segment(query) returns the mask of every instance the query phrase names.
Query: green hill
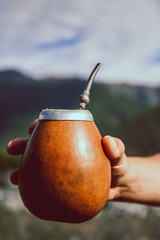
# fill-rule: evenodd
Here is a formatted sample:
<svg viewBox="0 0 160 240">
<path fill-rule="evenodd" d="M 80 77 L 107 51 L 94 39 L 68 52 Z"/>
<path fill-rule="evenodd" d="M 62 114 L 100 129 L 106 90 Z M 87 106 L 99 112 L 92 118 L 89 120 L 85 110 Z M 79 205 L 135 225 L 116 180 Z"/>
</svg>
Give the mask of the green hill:
<svg viewBox="0 0 160 240">
<path fill-rule="evenodd" d="M 37 118 L 42 109 L 46 108 L 77 108 L 78 103 L 77 98 L 82 92 L 87 82 L 82 79 L 75 78 L 65 79 L 50 78 L 38 81 L 12 70 L 13 71 L 6 71 L 0 72 L 0 107 L 1 111 L 0 118 L 0 154 L 4 156 L 8 159 L 8 156 L 5 149 L 8 141 L 14 137 L 27 136 L 27 129 L 30 122 Z M 127 145 L 129 152 L 137 153 L 137 146 L 130 141 L 129 135 L 133 130 L 134 121 L 138 121 L 139 125 L 137 129 L 145 128 L 143 121 L 135 120 L 147 115 L 149 118 L 149 112 L 160 104 L 160 89 L 158 88 L 141 87 L 125 85 L 112 85 L 95 82 L 92 87 L 91 92 L 91 102 L 87 107 L 92 113 L 96 123 L 102 135 L 108 134 L 122 137 Z M 159 129 L 158 120 L 157 120 L 154 127 L 158 131 Z M 146 128 L 146 139 L 150 137 L 148 130 Z M 141 154 L 145 154 L 144 147 Z M 156 114 L 153 116 L 158 119 Z"/>
<path fill-rule="evenodd" d="M 157 107 L 149 110 L 142 114 L 141 114 L 135 118 L 131 119 L 131 120 L 124 123 L 119 127 L 115 130 L 115 134 L 116 134 L 125 142 L 126 148 L 127 153 L 131 155 L 137 155 L 146 156 L 160 152 L 160 106 Z"/>
</svg>

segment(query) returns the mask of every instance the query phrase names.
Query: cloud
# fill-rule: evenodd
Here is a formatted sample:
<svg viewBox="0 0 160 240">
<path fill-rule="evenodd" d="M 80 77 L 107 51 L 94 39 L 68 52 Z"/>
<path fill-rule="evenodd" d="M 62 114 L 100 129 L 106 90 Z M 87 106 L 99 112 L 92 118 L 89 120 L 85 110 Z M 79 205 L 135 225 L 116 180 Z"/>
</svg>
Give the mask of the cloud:
<svg viewBox="0 0 160 240">
<path fill-rule="evenodd" d="M 153 0 L 139 0 L 138 2 L 134 0 L 98 0 L 84 0 L 80 1 L 68 0 L 33 0 L 32 2 L 21 0 L 6 0 L 0 2 L 0 54 L 1 58 L 0 63 L 0 68 L 7 67 L 16 67 L 36 76 L 42 76 L 50 74 L 71 75 L 79 75 L 88 76 L 93 67 L 99 61 L 103 63 L 102 67 L 97 76 L 102 80 L 113 81 L 122 81 L 149 84 L 160 84 L 160 27 L 160 5 L 159 1 Z"/>
<path fill-rule="evenodd" d="M 45 50 L 57 48 L 61 48 L 65 47 L 65 48 L 69 46 L 72 46 L 76 44 L 81 40 L 81 36 L 79 36 L 79 34 L 72 37 L 68 38 L 57 39 L 59 40 L 49 42 L 45 42 L 38 45 L 38 49 L 41 50 Z"/>
</svg>

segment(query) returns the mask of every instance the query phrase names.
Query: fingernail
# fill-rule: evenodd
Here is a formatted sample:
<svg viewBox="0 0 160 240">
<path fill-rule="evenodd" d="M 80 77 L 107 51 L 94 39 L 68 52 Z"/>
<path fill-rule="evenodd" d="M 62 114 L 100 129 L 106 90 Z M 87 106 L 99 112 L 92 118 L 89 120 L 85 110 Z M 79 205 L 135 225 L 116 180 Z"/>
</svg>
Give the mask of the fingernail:
<svg viewBox="0 0 160 240">
<path fill-rule="evenodd" d="M 113 137 L 112 137 L 108 135 L 105 137 L 107 137 L 112 147 L 112 150 L 115 151 L 117 150 L 117 146 L 116 142 Z"/>
</svg>

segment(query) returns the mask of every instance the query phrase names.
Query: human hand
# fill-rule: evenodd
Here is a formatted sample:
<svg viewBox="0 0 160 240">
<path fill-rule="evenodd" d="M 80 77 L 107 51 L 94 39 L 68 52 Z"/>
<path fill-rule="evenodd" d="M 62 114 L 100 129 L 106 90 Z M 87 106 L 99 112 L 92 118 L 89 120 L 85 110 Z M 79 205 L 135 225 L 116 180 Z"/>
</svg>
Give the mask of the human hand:
<svg viewBox="0 0 160 240">
<path fill-rule="evenodd" d="M 11 155 L 18 155 L 23 154 L 28 140 L 28 138 L 18 138 L 11 140 L 8 144 L 7 148 L 7 152 Z M 17 169 L 11 173 L 10 180 L 12 184 L 17 185 L 18 185 L 18 169 Z M 31 126 L 30 124 L 28 131 L 30 135 L 33 131 L 38 121 L 39 120 L 35 120 L 35 121 L 31 123 Z"/>
<path fill-rule="evenodd" d="M 160 184 L 159 180 L 160 174 L 160 154 L 156 154 L 152 156 L 144 157 L 127 157 L 125 154 L 125 148 L 123 143 L 120 139 L 111 137 L 106 135 L 102 140 L 104 151 L 107 157 L 110 159 L 111 163 L 112 178 L 111 181 L 111 188 L 110 188 L 108 200 L 115 200 L 117 201 L 141 203 L 154 206 L 160 206 Z"/>
<path fill-rule="evenodd" d="M 111 173 L 112 171 L 111 187 L 109 193 L 108 200 L 116 200 L 120 199 L 123 194 L 121 194 L 125 191 L 128 191 L 129 186 L 128 179 L 129 166 L 128 159 L 125 153 L 125 147 L 123 143 L 120 139 L 109 136 L 105 136 L 102 140 L 102 143 L 104 151 L 106 155 L 109 159 L 111 162 Z"/>
<path fill-rule="evenodd" d="M 111 161 L 112 179 L 111 184 L 111 188 L 109 192 L 108 200 L 114 200 L 119 198 L 121 194 L 121 192 L 125 190 L 126 187 L 126 190 L 128 185 L 127 183 L 128 163 L 127 156 L 126 158 L 125 151 L 125 147 L 123 143 L 120 139 L 111 137 L 110 136 L 106 136 L 102 139 L 102 143 L 104 150 L 105 153 L 110 160 Z M 24 153 L 25 148 L 28 141 L 28 138 L 17 138 L 12 140 L 8 143 L 7 150 L 10 155 L 19 155 Z M 12 184 L 17 185 L 18 185 L 18 169 L 17 169 L 11 173 L 10 180 Z M 38 120 L 36 120 L 30 124 L 29 129 L 28 131 L 30 135 L 33 131 L 36 125 Z"/>
</svg>

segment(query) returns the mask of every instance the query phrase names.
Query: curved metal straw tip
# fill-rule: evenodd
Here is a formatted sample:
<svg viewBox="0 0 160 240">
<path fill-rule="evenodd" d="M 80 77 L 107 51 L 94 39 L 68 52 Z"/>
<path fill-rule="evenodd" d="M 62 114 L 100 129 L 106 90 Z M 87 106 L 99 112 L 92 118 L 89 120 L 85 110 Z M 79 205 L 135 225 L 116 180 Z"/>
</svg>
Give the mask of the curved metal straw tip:
<svg viewBox="0 0 160 240">
<path fill-rule="evenodd" d="M 90 96 L 90 91 L 93 81 L 94 80 L 97 73 L 101 65 L 101 63 L 97 63 L 95 67 L 91 73 L 88 79 L 86 88 L 83 93 L 83 94 L 79 96 L 79 108 L 81 109 L 85 109 L 86 105 L 90 102 L 89 94 Z"/>
<path fill-rule="evenodd" d="M 100 67 L 101 67 L 101 63 L 97 63 L 95 67 L 91 73 L 88 80 L 86 90 L 87 91 L 89 92 L 92 85 L 93 81 L 94 80 L 97 73 Z"/>
</svg>

